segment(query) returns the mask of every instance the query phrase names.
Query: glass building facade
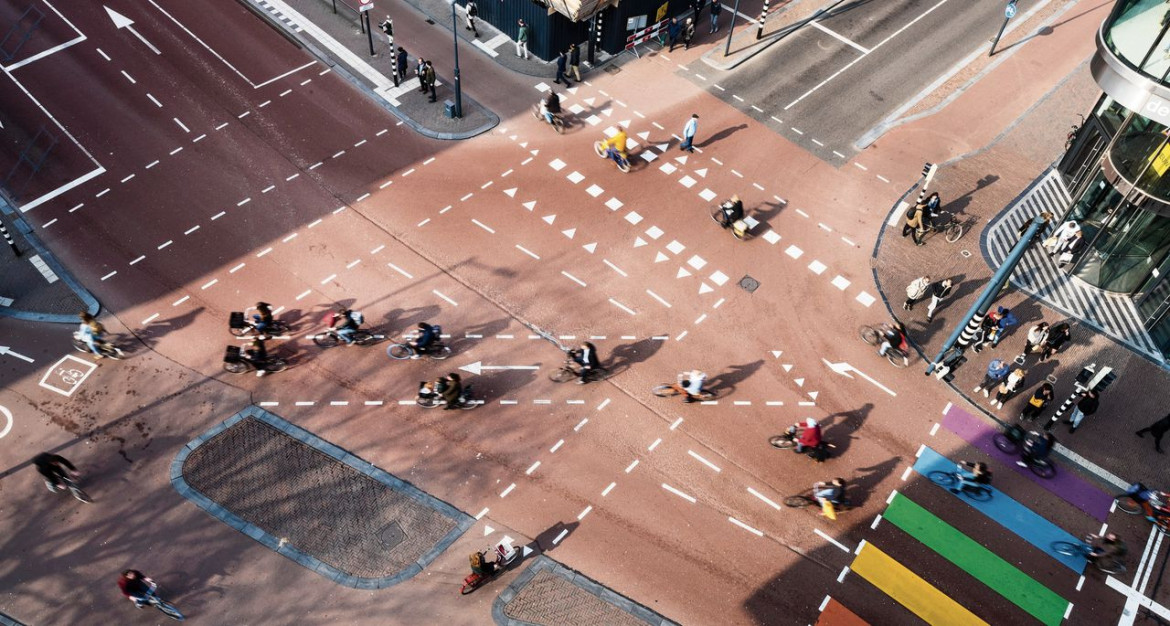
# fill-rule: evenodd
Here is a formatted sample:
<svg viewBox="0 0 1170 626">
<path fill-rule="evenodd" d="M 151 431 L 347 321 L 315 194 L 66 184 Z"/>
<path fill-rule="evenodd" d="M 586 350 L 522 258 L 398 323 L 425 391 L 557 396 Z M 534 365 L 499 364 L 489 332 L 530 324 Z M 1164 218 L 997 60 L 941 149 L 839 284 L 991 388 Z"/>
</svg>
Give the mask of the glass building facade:
<svg viewBox="0 0 1170 626">
<path fill-rule="evenodd" d="M 1090 65 L 1093 77 L 1104 92 L 1074 138 L 1058 166 L 1069 186 L 1073 201 L 1065 218 L 1080 221 L 1087 246 L 1069 271 L 1080 280 L 1103 290 L 1131 295 L 1145 327 L 1164 354 L 1170 354 L 1170 128 L 1170 0 L 1119 0 L 1097 34 L 1097 51 Z"/>
</svg>

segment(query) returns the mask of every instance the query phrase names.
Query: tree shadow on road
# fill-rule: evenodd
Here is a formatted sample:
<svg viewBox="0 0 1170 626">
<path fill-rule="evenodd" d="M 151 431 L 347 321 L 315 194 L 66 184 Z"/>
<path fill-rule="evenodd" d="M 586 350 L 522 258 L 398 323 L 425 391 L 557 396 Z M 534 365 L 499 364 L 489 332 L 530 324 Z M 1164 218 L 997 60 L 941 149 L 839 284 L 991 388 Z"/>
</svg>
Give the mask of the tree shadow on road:
<svg viewBox="0 0 1170 626">
<path fill-rule="evenodd" d="M 741 383 L 756 373 L 764 363 L 762 359 L 746 364 L 729 366 L 728 371 L 720 373 L 708 380 L 707 389 L 724 395 L 728 395 L 734 392 L 738 384 Z"/>
</svg>

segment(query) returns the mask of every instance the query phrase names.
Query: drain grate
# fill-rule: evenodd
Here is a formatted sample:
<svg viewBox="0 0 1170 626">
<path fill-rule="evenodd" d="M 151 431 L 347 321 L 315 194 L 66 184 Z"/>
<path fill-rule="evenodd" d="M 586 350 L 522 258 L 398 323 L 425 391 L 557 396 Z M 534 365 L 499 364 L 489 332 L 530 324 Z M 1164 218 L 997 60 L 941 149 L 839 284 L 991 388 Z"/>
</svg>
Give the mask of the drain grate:
<svg viewBox="0 0 1170 626">
<path fill-rule="evenodd" d="M 739 286 L 748 292 L 751 293 L 759 288 L 760 284 L 757 280 L 746 274 L 738 283 Z"/>
<path fill-rule="evenodd" d="M 393 549 L 404 541 L 406 537 L 404 531 L 397 522 L 391 522 L 378 533 L 378 537 L 383 544 L 389 549 Z"/>
<path fill-rule="evenodd" d="M 622 68 L 614 64 L 610 64 L 605 67 L 603 71 L 610 74 L 616 74 L 622 71 Z"/>
</svg>

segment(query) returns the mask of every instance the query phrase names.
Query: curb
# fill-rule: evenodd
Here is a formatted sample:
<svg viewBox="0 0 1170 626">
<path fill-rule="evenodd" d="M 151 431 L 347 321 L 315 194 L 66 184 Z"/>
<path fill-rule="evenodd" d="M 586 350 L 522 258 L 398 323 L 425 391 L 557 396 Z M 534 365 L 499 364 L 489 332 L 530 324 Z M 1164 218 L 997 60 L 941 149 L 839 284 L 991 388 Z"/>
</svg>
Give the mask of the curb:
<svg viewBox="0 0 1170 626">
<path fill-rule="evenodd" d="M 101 309 L 101 305 L 59 261 L 39 239 L 21 213 L 14 210 L 4 198 L 0 197 L 0 212 L 12 219 L 14 227 L 53 271 L 86 306 L 86 311 L 96 316 Z M 57 314 L 20 311 L 4 306 L 0 311 L 0 317 L 6 317 L 28 321 L 67 324 L 77 323 L 77 314 Z"/>
</svg>

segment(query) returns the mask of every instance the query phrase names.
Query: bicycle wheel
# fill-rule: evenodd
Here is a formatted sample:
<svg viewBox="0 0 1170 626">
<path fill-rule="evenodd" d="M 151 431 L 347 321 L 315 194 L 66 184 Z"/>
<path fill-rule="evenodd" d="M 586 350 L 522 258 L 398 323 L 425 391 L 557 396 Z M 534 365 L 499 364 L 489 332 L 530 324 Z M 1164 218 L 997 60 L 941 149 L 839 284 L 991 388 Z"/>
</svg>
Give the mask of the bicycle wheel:
<svg viewBox="0 0 1170 626">
<path fill-rule="evenodd" d="M 805 508 L 813 504 L 813 501 L 807 497 L 802 495 L 794 496 L 786 498 L 784 502 L 786 506 L 794 508 Z"/>
<path fill-rule="evenodd" d="M 724 213 L 721 208 L 717 208 L 711 213 L 711 217 L 713 221 L 714 221 L 722 227 L 726 228 L 724 221 Z"/>
<path fill-rule="evenodd" d="M 987 487 L 983 485 L 979 485 L 975 486 L 968 486 L 959 493 L 965 494 L 973 500 L 981 502 L 989 501 L 992 497 L 992 491 Z"/>
<path fill-rule="evenodd" d="M 1034 462 L 1029 464 L 1031 471 L 1036 475 L 1042 478 L 1049 479 L 1053 478 L 1056 473 L 1055 465 L 1047 461 L 1041 461 L 1039 462 Z"/>
<path fill-rule="evenodd" d="M 1153 523 L 1155 527 L 1163 534 L 1170 534 L 1170 521 L 1166 518 L 1160 517 L 1155 519 Z"/>
<path fill-rule="evenodd" d="M 123 351 L 110 343 L 100 345 L 100 350 L 105 357 L 120 361 L 124 356 Z"/>
<path fill-rule="evenodd" d="M 287 368 L 287 362 L 281 359 L 270 359 L 266 364 L 264 369 L 268 372 L 273 373 L 282 371 Z"/>
<path fill-rule="evenodd" d="M 778 449 L 789 449 L 795 446 L 795 441 L 786 435 L 777 435 L 769 438 L 769 444 Z"/>
<path fill-rule="evenodd" d="M 462 410 L 473 410 L 477 408 L 480 404 L 477 400 L 470 399 L 464 402 L 462 400 L 458 408 Z"/>
<path fill-rule="evenodd" d="M 952 244 L 962 237 L 964 230 L 962 225 L 956 222 L 957 223 L 952 223 L 946 228 L 945 233 L 946 240 Z"/>
<path fill-rule="evenodd" d="M 946 488 L 953 488 L 958 482 L 958 480 L 954 473 L 940 470 L 929 472 L 928 476 L 932 482 Z"/>
<path fill-rule="evenodd" d="M 909 362 L 908 356 L 900 350 L 891 347 L 886 353 L 886 358 L 891 364 L 897 368 L 904 368 L 908 366 Z"/>
<path fill-rule="evenodd" d="M 83 503 L 92 503 L 93 501 L 91 497 L 82 489 L 78 486 L 74 484 L 68 484 L 69 488 L 74 498 Z"/>
<path fill-rule="evenodd" d="M 872 346 L 878 345 L 881 339 L 881 335 L 878 330 L 871 326 L 861 326 L 859 329 L 859 335 L 864 342 Z"/>
<path fill-rule="evenodd" d="M 577 373 L 573 371 L 567 366 L 562 366 L 549 373 L 549 379 L 554 382 L 563 383 L 578 377 Z"/>
<path fill-rule="evenodd" d="M 563 134 L 566 125 L 563 119 L 559 116 L 554 115 L 552 125 L 555 131 L 559 134 Z"/>
<path fill-rule="evenodd" d="M 437 399 L 431 398 L 423 398 L 421 397 L 416 400 L 416 403 L 419 407 L 427 409 L 434 408 L 443 403 Z"/>
<path fill-rule="evenodd" d="M 371 331 L 363 330 L 360 329 L 354 332 L 353 341 L 358 345 L 368 345 L 376 342 L 380 340 L 380 337 Z"/>
<path fill-rule="evenodd" d="M 609 377 L 610 373 L 608 369 L 599 366 L 592 369 L 587 378 L 590 381 L 596 382 L 605 380 Z"/>
<path fill-rule="evenodd" d="M 676 389 L 674 384 L 667 383 L 655 386 L 652 390 L 652 392 L 655 396 L 662 397 L 671 397 L 679 395 L 679 391 Z"/>
<path fill-rule="evenodd" d="M 1085 555 L 1085 550 L 1083 544 L 1061 541 L 1056 541 L 1051 544 L 1051 549 L 1058 554 L 1069 556 Z"/>
<path fill-rule="evenodd" d="M 1126 495 L 1116 498 L 1116 508 L 1127 514 L 1134 515 L 1143 513 L 1143 505 L 1131 496 Z"/>
<path fill-rule="evenodd" d="M 155 606 L 164 614 L 177 621 L 182 621 L 185 619 L 182 613 L 174 606 L 160 599 L 155 598 Z"/>
<path fill-rule="evenodd" d="M 998 449 L 1008 454 L 1016 454 L 1019 450 L 1019 445 L 1005 434 L 1001 432 L 994 435 L 993 438 L 993 442 Z"/>
<path fill-rule="evenodd" d="M 414 350 L 409 345 L 402 343 L 394 344 L 387 348 L 387 353 L 390 358 L 397 360 L 409 359 L 414 354 Z"/>
<path fill-rule="evenodd" d="M 1125 573 L 1126 569 L 1125 565 L 1115 558 L 1104 562 L 1097 560 L 1096 565 L 1103 573 L 1112 574 L 1121 574 Z"/>
<path fill-rule="evenodd" d="M 76 338 L 72 340 L 73 347 L 78 351 L 84 353 L 90 352 L 90 351 L 86 343 Z"/>
<path fill-rule="evenodd" d="M 484 583 L 485 579 L 481 576 L 478 575 L 465 580 L 460 590 L 461 595 L 466 595 L 471 593 Z"/>
<path fill-rule="evenodd" d="M 441 344 L 435 344 L 426 354 L 426 356 L 433 360 L 446 360 L 452 353 L 452 349 L 448 346 Z"/>
<path fill-rule="evenodd" d="M 698 395 L 701 400 L 710 400 L 715 399 L 717 394 L 711 390 L 701 389 Z"/>
<path fill-rule="evenodd" d="M 628 173 L 631 168 L 631 162 L 627 159 L 623 159 L 619 157 L 619 158 L 615 160 L 618 169 L 623 173 Z"/>
<path fill-rule="evenodd" d="M 244 361 L 240 361 L 223 362 L 223 369 L 227 372 L 235 374 L 239 374 L 247 372 L 250 368 Z"/>
<path fill-rule="evenodd" d="M 249 325 L 245 325 L 237 328 L 229 326 L 229 331 L 231 335 L 238 337 L 244 336 L 252 331 L 252 327 Z"/>
<path fill-rule="evenodd" d="M 336 334 L 329 332 L 323 332 L 325 333 L 320 333 L 313 336 L 313 340 L 316 345 L 323 348 L 328 348 L 336 346 L 340 342 L 340 338 Z"/>
</svg>

